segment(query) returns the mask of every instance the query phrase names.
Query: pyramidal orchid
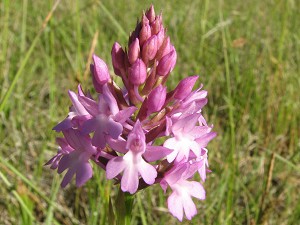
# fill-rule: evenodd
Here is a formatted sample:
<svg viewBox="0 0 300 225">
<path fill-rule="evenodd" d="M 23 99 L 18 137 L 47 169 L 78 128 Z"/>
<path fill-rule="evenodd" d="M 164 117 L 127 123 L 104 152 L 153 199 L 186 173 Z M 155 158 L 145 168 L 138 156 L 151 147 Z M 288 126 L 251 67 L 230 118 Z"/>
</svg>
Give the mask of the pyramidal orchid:
<svg viewBox="0 0 300 225">
<path fill-rule="evenodd" d="M 57 138 L 58 148 L 57 154 L 45 164 L 60 174 L 66 171 L 61 186 L 66 187 L 75 176 L 75 185 L 80 187 L 93 177 L 93 167 L 99 167 L 106 171 L 106 179 L 114 179 L 116 185 L 120 184 L 120 193 L 128 193 L 132 195 L 141 190 L 159 183 L 166 194 L 170 193 L 167 199 L 167 207 L 173 216 L 182 222 L 184 215 L 189 220 L 197 214 L 197 210 L 192 198 L 204 200 L 206 195 L 202 184 L 207 179 L 208 165 L 208 154 L 207 145 L 217 134 L 212 131 L 213 126 L 208 124 L 202 113 L 203 108 L 207 103 L 207 92 L 200 87 L 193 89 L 200 76 L 190 76 L 183 79 L 173 90 L 169 90 L 166 84 L 176 64 L 177 58 L 177 52 L 163 24 L 162 15 L 156 15 L 152 5 L 142 16 L 136 27 L 129 37 L 128 45 L 123 48 L 118 42 L 114 43 L 111 51 L 113 70 L 116 76 L 121 78 L 123 85 L 119 86 L 115 83 L 108 66 L 101 58 L 94 54 L 92 58 L 94 63 L 90 65 L 95 96 L 83 91 L 79 84 L 77 93 L 69 91 L 71 106 L 67 117 L 52 129 L 62 134 L 62 137 Z M 193 177 L 197 172 L 200 176 L 201 182 Z M 127 212 L 127 217 L 132 214 Z"/>
</svg>

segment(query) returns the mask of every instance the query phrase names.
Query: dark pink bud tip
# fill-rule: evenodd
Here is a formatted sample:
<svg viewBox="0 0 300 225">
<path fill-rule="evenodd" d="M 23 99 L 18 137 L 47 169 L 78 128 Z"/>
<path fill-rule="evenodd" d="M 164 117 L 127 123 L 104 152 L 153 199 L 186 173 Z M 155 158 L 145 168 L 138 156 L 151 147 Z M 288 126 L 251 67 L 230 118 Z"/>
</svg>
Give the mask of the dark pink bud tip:
<svg viewBox="0 0 300 225">
<path fill-rule="evenodd" d="M 146 66 L 144 62 L 141 59 L 137 59 L 133 65 L 129 68 L 129 81 L 134 85 L 139 85 L 144 83 L 146 79 L 147 75 Z"/>
<path fill-rule="evenodd" d="M 188 96 L 191 92 L 194 85 L 198 78 L 198 76 L 192 76 L 185 78 L 182 80 L 180 82 L 177 86 L 174 91 L 174 98 L 177 99 L 181 100 Z"/>
<path fill-rule="evenodd" d="M 157 74 L 160 76 L 165 76 L 170 73 L 173 69 L 176 63 L 177 56 L 175 48 L 173 48 L 173 50 L 168 54 L 163 57 L 162 58 L 159 62 L 158 66 L 157 67 Z"/>
<path fill-rule="evenodd" d="M 94 54 L 93 56 L 94 66 L 94 71 L 93 75 L 95 79 L 95 81 L 102 85 L 106 83 L 110 80 L 110 77 L 107 65 L 106 64 L 104 61 Z"/>
<path fill-rule="evenodd" d="M 111 54 L 112 56 L 112 62 L 115 74 L 119 76 L 121 76 L 122 72 L 124 69 L 125 53 L 123 49 L 122 48 L 119 43 L 115 42 L 112 48 Z"/>
</svg>

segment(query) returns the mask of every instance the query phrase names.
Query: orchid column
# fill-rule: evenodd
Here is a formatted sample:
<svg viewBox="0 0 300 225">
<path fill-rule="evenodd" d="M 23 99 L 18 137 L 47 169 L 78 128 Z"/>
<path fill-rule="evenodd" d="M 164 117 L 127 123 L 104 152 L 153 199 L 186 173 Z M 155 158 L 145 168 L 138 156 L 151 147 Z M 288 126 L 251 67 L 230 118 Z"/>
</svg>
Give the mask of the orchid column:
<svg viewBox="0 0 300 225">
<path fill-rule="evenodd" d="M 97 56 L 93 56 L 93 63 L 90 67 L 94 86 L 98 96 L 92 96 L 79 85 L 77 94 L 69 90 L 69 96 L 72 103 L 68 116 L 53 129 L 64 136 L 56 139 L 59 146 L 57 154 L 46 163 L 53 169 L 58 168 L 58 174 L 67 170 L 61 185 L 64 188 L 76 174 L 76 184 L 79 188 L 92 178 L 93 167 L 98 166 L 105 170 L 107 179 L 114 179 L 116 184 L 120 184 L 121 191 L 133 195 L 140 190 L 159 183 L 166 194 L 169 186 L 171 191 L 167 202 L 168 208 L 172 215 L 182 221 L 184 213 L 189 220 L 196 215 L 197 209 L 191 198 L 205 199 L 205 191 L 201 183 L 205 181 L 208 164 L 208 156 L 207 143 L 216 136 L 202 115 L 202 109 L 207 103 L 207 92 L 202 90 L 202 86 L 192 90 L 199 76 L 192 76 L 182 79 L 174 90 L 167 90 L 166 83 L 176 63 L 177 53 L 168 36 L 162 22 L 162 15 L 156 15 L 152 5 L 143 15 L 141 20 L 130 35 L 127 47 L 123 49 L 117 42 L 113 45 L 111 53 L 114 73 L 122 79 L 123 86 L 119 87 L 114 81 L 105 62 Z M 193 176 L 199 172 L 202 181 L 193 181 Z"/>
</svg>

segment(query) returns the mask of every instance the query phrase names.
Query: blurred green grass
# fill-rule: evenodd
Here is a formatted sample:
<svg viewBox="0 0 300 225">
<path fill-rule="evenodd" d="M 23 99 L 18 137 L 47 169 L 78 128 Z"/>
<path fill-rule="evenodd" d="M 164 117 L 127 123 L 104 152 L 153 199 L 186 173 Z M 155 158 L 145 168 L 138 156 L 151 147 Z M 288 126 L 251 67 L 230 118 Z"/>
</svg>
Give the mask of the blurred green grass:
<svg viewBox="0 0 300 225">
<path fill-rule="evenodd" d="M 191 221 L 183 221 L 184 224 L 298 224 L 300 217 L 300 206 L 298 193 L 300 186 L 300 140 L 300 100 L 299 96 L 300 82 L 300 2 L 295 0 L 243 1 L 232 0 L 158 1 L 97 1 L 93 0 L 81 1 L 61 0 L 46 27 L 41 31 L 42 23 L 56 1 L 15 1 L 3 0 L 0 4 L 0 90 L 0 224 L 107 224 L 109 195 L 115 195 L 117 188 L 105 180 L 104 172 L 96 169 L 93 178 L 83 188 L 77 189 L 72 185 L 64 190 L 59 188 L 60 177 L 43 165 L 56 151 L 54 125 L 65 117 L 69 104 L 67 89 L 75 90 L 79 80 L 86 89 L 92 85 L 90 79 L 84 79 L 84 73 L 94 34 L 98 31 L 95 53 L 105 60 L 112 70 L 110 55 L 111 46 L 116 41 L 125 46 L 129 32 L 133 30 L 141 12 L 153 3 L 157 12 L 162 11 L 165 25 L 178 53 L 177 63 L 168 87 L 174 87 L 180 79 L 189 75 L 200 74 L 201 82 L 209 93 L 209 102 L 204 111 L 206 117 L 219 135 L 209 146 L 210 173 L 204 186 L 207 192 L 207 200 L 196 202 L 199 214 Z M 177 220 L 167 213 L 165 196 L 158 186 L 139 192 L 134 209 L 133 224 L 178 224 Z M 10 88 L 12 94 L 6 95 Z"/>
</svg>

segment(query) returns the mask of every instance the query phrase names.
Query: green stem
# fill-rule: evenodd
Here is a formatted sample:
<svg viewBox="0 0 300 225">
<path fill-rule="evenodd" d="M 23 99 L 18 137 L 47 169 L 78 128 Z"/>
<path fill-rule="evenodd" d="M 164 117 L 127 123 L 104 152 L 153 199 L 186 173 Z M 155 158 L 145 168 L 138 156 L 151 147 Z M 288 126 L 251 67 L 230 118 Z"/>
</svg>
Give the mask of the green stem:
<svg viewBox="0 0 300 225">
<path fill-rule="evenodd" d="M 126 192 L 124 192 L 120 189 L 117 197 L 115 203 L 116 212 L 117 220 L 117 224 L 120 225 L 130 225 L 131 223 L 132 213 L 134 198 L 134 196 Z"/>
</svg>

